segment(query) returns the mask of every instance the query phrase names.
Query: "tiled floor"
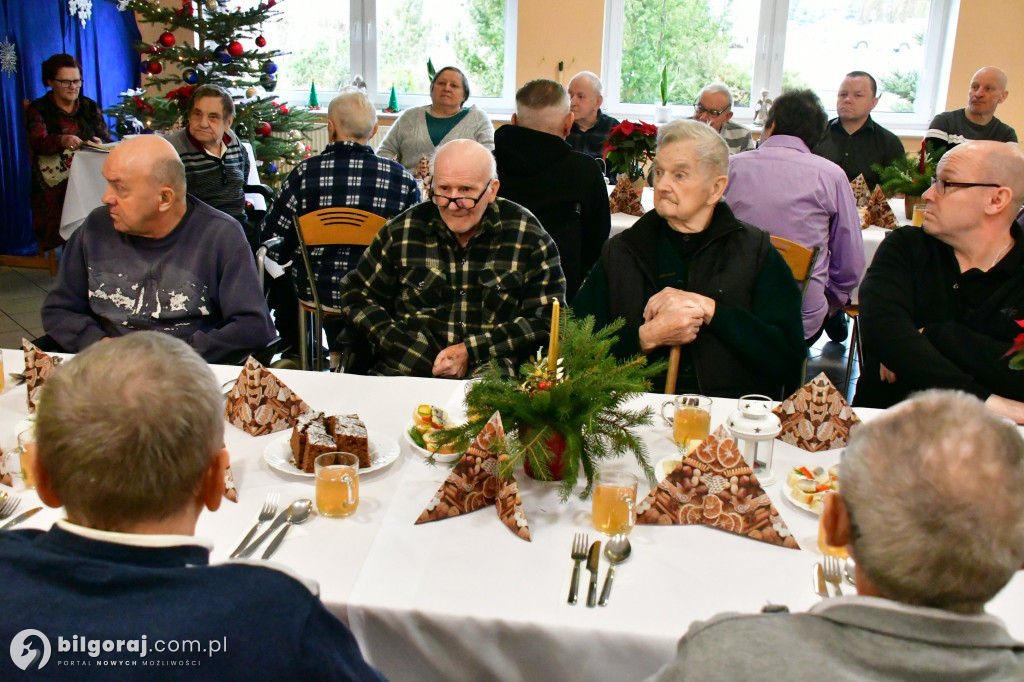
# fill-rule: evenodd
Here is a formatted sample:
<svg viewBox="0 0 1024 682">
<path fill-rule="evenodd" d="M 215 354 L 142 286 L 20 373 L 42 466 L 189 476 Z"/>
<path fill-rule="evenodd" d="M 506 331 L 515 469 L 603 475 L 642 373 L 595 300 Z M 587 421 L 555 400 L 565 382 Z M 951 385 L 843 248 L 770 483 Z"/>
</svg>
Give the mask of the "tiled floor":
<svg viewBox="0 0 1024 682">
<path fill-rule="evenodd" d="M 42 335 L 43 331 L 39 312 L 44 299 L 55 280 L 46 270 L 25 268 L 0 267 L 0 348 L 19 348 L 23 337 L 31 340 Z"/>
<path fill-rule="evenodd" d="M 852 368 L 850 386 L 845 386 L 845 378 L 848 355 L 852 333 L 852 320 L 848 325 L 848 337 L 843 344 L 830 341 L 824 334 L 810 350 L 806 376 L 809 381 L 823 370 L 836 387 L 845 394 L 848 400 L 852 402 L 853 397 L 859 372 L 858 364 L 855 359 Z"/>
</svg>

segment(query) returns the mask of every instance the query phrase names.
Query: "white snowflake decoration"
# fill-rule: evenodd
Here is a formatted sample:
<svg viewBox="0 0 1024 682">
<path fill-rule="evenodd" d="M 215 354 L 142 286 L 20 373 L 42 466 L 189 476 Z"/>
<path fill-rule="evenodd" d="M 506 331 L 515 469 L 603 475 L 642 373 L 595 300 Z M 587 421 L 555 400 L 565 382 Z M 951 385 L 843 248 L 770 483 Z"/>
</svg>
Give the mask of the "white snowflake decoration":
<svg viewBox="0 0 1024 682">
<path fill-rule="evenodd" d="M 92 6 L 92 0 L 68 0 L 68 10 L 70 15 L 79 19 L 83 29 L 88 19 L 91 18 Z"/>
<path fill-rule="evenodd" d="M 17 64 L 17 56 L 14 43 L 13 45 L 5 36 L 5 40 L 0 45 L 0 71 L 3 71 L 9 77 L 16 72 Z"/>
<path fill-rule="evenodd" d="M 118 0 L 118 10 L 123 12 L 127 9 L 129 4 L 131 0 Z"/>
</svg>

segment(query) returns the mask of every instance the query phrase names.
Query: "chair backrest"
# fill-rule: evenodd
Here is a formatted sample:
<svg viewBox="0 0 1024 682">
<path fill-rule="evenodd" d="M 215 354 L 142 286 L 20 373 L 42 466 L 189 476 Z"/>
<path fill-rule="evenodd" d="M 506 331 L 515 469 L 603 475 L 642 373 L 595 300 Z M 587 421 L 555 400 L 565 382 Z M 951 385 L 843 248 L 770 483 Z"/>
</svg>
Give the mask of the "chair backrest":
<svg viewBox="0 0 1024 682">
<path fill-rule="evenodd" d="M 819 247 L 810 249 L 787 239 L 772 235 L 770 239 L 772 244 L 781 255 L 791 270 L 793 275 L 800 287 L 801 294 L 804 294 L 813 273 L 814 266 L 819 252 Z"/>
<path fill-rule="evenodd" d="M 299 241 L 308 247 L 335 245 L 354 245 L 367 246 L 387 220 L 381 216 L 358 209 L 342 207 L 320 209 L 300 216 L 296 219 Z"/>
</svg>

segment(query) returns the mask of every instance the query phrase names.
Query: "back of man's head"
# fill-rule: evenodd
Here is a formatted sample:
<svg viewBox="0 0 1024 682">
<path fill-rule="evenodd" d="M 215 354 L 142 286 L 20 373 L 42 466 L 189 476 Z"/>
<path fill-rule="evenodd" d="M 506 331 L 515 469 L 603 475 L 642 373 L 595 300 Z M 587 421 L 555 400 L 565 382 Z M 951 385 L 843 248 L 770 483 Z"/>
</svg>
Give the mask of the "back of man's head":
<svg viewBox="0 0 1024 682">
<path fill-rule="evenodd" d="M 567 134 L 571 124 L 569 109 L 569 97 L 564 87 L 556 81 L 545 79 L 536 79 L 525 84 L 516 92 L 516 125 L 563 137 Z"/>
<path fill-rule="evenodd" d="M 771 130 L 771 135 L 786 135 L 798 137 L 811 149 L 822 139 L 828 119 L 819 97 L 812 90 L 793 90 L 785 92 L 774 100 L 764 125 L 765 130 Z"/>
<path fill-rule="evenodd" d="M 978 613 L 1024 563 L 1024 442 L 1014 425 L 991 413 L 975 397 L 952 391 L 927 391 L 905 402 L 863 425 L 853 434 L 840 465 L 840 492 L 850 517 L 852 546 L 859 568 L 884 596 L 900 602 L 964 613 Z"/>
<path fill-rule="evenodd" d="M 340 140 L 349 140 L 364 143 L 373 136 L 378 120 L 375 108 L 372 103 L 363 91 L 351 86 L 347 86 L 330 103 L 328 109 L 328 120 L 331 124 L 335 132 L 334 138 Z"/>
<path fill-rule="evenodd" d="M 195 499 L 214 452 L 223 447 L 223 399 L 216 380 L 203 359 L 183 342 L 163 333 L 143 331 L 95 344 L 71 360 L 62 364 L 45 383 L 39 404 L 36 430 L 38 462 L 49 478 L 48 486 L 66 508 L 69 520 L 80 525 L 107 530 L 125 530 L 141 523 L 163 520 L 183 512 Z"/>
</svg>

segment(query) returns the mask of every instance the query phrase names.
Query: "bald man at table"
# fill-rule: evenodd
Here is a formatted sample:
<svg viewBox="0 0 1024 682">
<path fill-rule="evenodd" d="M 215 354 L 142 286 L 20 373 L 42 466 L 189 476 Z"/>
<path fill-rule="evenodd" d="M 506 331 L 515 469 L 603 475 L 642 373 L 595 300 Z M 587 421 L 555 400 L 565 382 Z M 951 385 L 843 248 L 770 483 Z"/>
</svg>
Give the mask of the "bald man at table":
<svg viewBox="0 0 1024 682">
<path fill-rule="evenodd" d="M 180 340 L 155 332 L 141 332 L 93 346 L 59 367 L 46 381 L 39 404 L 31 465 L 40 499 L 50 507 L 64 507 L 66 516 L 48 531 L 20 530 L 0 533 L 0 640 L 21 646 L 15 663 L 33 662 L 27 627 L 50 639 L 50 669 L 55 678 L 72 666 L 139 666 L 149 679 L 182 679 L 185 667 L 196 680 L 383 680 L 364 660 L 352 634 L 318 599 L 318 587 L 269 562 L 209 565 L 210 543 L 193 536 L 202 510 L 217 511 L 223 497 L 228 454 L 224 446 L 223 398 L 218 381 L 201 357 Z M 0 679 L 15 679 L 10 657 L 0 656 Z M 100 646 L 104 642 L 119 643 L 115 651 Z"/>
<path fill-rule="evenodd" d="M 108 154 L 102 170 L 108 186 L 103 196 L 104 206 L 94 210 L 66 244 L 56 283 L 40 309 L 44 330 L 63 351 L 77 352 L 102 339 L 121 336 L 140 330 L 162 331 L 184 340 L 210 363 L 244 357 L 249 352 L 263 349 L 276 337 L 249 247 L 238 221 L 186 193 L 185 168 L 171 144 L 159 136 L 147 135 L 122 142 Z"/>
<path fill-rule="evenodd" d="M 1024 679 L 1024 643 L 1013 640 L 1000 620 L 985 614 L 985 605 L 1011 580 L 1024 561 L 1024 440 L 1015 427 L 991 413 L 972 395 L 950 391 L 926 391 L 856 429 L 840 463 L 841 492 L 827 496 L 822 520 L 829 545 L 846 547 L 856 562 L 856 595 L 824 600 L 805 613 L 768 612 L 757 615 L 721 614 L 708 621 L 694 623 L 680 641 L 676 658 L 649 680 L 655 682 L 690 679 L 783 680 L 790 682 L 833 680 L 914 680 L 943 681 Z"/>
</svg>

